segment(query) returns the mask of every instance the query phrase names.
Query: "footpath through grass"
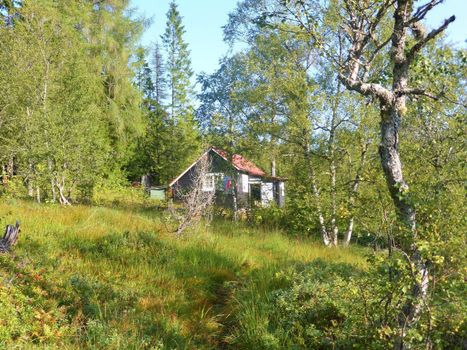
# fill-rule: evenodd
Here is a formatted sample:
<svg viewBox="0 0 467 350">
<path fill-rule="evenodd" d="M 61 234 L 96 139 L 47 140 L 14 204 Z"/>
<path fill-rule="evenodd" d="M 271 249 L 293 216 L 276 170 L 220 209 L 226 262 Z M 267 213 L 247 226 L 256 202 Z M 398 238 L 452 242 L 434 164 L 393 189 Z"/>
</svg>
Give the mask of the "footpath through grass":
<svg viewBox="0 0 467 350">
<path fill-rule="evenodd" d="M 279 232 L 271 232 L 225 221 L 217 221 L 208 227 L 201 227 L 179 240 L 168 231 L 163 219 L 164 213 L 153 209 L 125 209 L 84 206 L 62 207 L 11 200 L 0 204 L 0 221 L 1 227 L 20 219 L 23 225 L 19 241 L 12 254 L 0 256 L 0 349 L 208 349 L 227 348 L 236 342 L 251 325 L 265 322 L 262 302 L 279 282 L 273 277 L 280 271 L 294 265 L 319 259 L 326 261 L 349 263 L 360 269 L 365 263 L 362 254 L 348 249 L 330 249 L 308 240 L 299 240 L 288 238 Z"/>
</svg>

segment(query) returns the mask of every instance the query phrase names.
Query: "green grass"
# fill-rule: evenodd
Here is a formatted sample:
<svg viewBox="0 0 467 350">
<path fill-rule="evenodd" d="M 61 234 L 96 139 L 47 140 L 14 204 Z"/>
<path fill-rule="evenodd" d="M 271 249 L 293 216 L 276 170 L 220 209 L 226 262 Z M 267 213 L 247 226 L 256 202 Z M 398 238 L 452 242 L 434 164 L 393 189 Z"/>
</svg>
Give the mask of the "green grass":
<svg viewBox="0 0 467 350">
<path fill-rule="evenodd" d="M 271 290 L 280 287 L 280 279 L 275 277 L 278 272 L 295 265 L 318 259 L 351 264 L 358 268 L 366 266 L 360 249 L 330 249 L 308 239 L 300 240 L 289 238 L 280 232 L 273 232 L 219 220 L 206 227 L 202 225 L 182 239 L 175 238 L 164 223 L 163 212 L 149 209 L 113 208 L 82 206 L 62 207 L 11 200 L 0 204 L 0 224 L 4 226 L 18 219 L 22 221 L 22 232 L 14 252 L 0 257 L 0 348 L 16 349 L 208 349 L 223 348 L 238 342 L 239 337 L 249 337 L 248 331 L 267 321 L 267 311 L 262 307 Z"/>
</svg>

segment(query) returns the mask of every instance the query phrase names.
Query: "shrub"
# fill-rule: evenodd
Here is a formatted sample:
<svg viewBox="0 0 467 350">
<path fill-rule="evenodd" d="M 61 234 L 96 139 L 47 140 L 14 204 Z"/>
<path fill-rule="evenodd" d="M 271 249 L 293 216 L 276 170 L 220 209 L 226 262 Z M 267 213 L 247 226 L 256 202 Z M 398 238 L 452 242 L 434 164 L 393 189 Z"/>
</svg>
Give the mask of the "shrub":
<svg viewBox="0 0 467 350">
<path fill-rule="evenodd" d="M 300 187 L 293 191 L 289 190 L 291 194 L 286 204 L 284 220 L 287 227 L 288 231 L 300 236 L 309 236 L 318 231 L 317 223 L 318 219 L 316 215 L 316 207 L 313 196 L 304 188 Z"/>
<path fill-rule="evenodd" d="M 252 223 L 256 225 L 260 225 L 267 228 L 272 229 L 278 229 L 284 227 L 285 221 L 284 223 L 285 215 L 284 210 L 274 205 L 267 207 L 256 207 L 252 209 L 249 216 Z"/>
<path fill-rule="evenodd" d="M 270 317 L 274 335 L 281 340 L 283 348 L 310 349 L 347 349 L 356 344 L 355 329 L 359 324 L 359 318 L 361 314 L 360 306 L 355 301 L 354 297 L 357 290 L 355 280 L 359 274 L 352 265 L 328 263 L 321 260 L 317 260 L 309 264 L 301 266 L 290 271 L 279 273 L 277 277 L 283 279 L 289 286 L 271 293 L 272 312 Z"/>
<path fill-rule="evenodd" d="M 9 198 L 27 198 L 28 196 L 27 189 L 20 177 L 14 176 L 13 178 L 8 180 L 4 182 L 0 181 L 0 197 Z M 1 175 L 0 178 L 1 181 Z"/>
<path fill-rule="evenodd" d="M 138 188 L 131 187 L 126 181 L 118 179 L 109 179 L 109 180 L 101 182 L 94 187 L 92 199 L 94 204 L 99 205 L 132 207 L 133 206 L 147 206 L 154 205 L 148 197 L 143 188 L 138 187 Z"/>
<path fill-rule="evenodd" d="M 46 344 L 53 341 L 59 347 L 71 333 L 71 328 L 66 317 L 66 309 L 48 298 L 50 291 L 43 281 L 47 278 L 42 275 L 47 273 L 43 270 L 39 270 L 24 261 L 18 262 L 9 256 L 1 255 L 0 260 L 0 295 L 0 348 L 4 349 L 23 348 L 20 346 L 27 344 Z"/>
</svg>

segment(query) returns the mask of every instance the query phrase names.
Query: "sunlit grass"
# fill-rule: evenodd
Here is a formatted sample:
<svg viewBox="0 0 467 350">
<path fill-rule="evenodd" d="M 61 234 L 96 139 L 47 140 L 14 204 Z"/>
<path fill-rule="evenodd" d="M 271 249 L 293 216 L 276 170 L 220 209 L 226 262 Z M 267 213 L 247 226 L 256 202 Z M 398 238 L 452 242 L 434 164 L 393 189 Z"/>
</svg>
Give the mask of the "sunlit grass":
<svg viewBox="0 0 467 350">
<path fill-rule="evenodd" d="M 319 258 L 328 261 L 348 263 L 364 269 L 365 261 L 358 249 L 329 249 L 311 240 L 289 238 L 281 232 L 268 231 L 217 219 L 210 226 L 201 225 L 181 239 L 177 239 L 168 231 L 161 212 L 156 210 L 107 208 L 76 205 L 65 208 L 54 205 L 44 205 L 12 200 L 0 204 L 0 222 L 3 226 L 18 219 L 23 223 L 21 236 L 13 255 L 1 258 L 0 277 L 5 281 L 2 285 L 3 290 L 13 290 L 26 301 L 15 318 L 34 320 L 31 327 L 14 329 L 0 336 L 0 345 L 21 348 L 44 345 L 63 348 L 114 349 L 214 349 L 228 341 L 234 328 L 244 323 L 259 322 L 264 319 L 261 309 L 261 302 L 275 286 L 275 274 L 282 269 Z"/>
</svg>

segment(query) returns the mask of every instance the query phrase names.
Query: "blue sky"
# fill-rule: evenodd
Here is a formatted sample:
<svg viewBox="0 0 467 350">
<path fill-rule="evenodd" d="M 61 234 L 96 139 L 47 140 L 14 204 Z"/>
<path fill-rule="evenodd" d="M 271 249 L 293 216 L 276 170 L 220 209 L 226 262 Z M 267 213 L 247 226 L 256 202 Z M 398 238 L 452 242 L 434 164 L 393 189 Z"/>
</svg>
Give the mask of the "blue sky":
<svg viewBox="0 0 467 350">
<path fill-rule="evenodd" d="M 222 26 L 226 24 L 228 17 L 228 13 L 234 10 L 238 0 L 178 0 L 179 10 L 182 16 L 186 31 L 185 37 L 191 51 L 192 67 L 196 74 L 203 72 L 212 73 L 217 68 L 218 60 L 228 52 L 228 46 L 222 41 Z M 435 27 L 452 14 L 456 15 L 456 21 L 450 25 L 447 31 L 449 40 L 464 46 L 467 38 L 467 0 L 445 0 L 444 3 L 435 8 L 427 17 L 427 27 Z M 142 44 L 146 46 L 158 39 L 164 30 L 166 20 L 165 15 L 171 0 L 131 0 L 132 6 L 136 8 L 138 14 L 142 14 L 147 18 L 152 18 L 152 24 L 143 35 Z"/>
<path fill-rule="evenodd" d="M 191 51 L 192 67 L 196 74 L 203 72 L 213 73 L 217 67 L 218 60 L 227 53 L 228 47 L 223 41 L 223 36 L 221 27 L 226 24 L 228 17 L 228 13 L 232 11 L 236 8 L 237 0 L 177 0 L 179 10 L 183 18 L 183 23 L 186 30 L 185 39 L 188 44 Z M 147 17 L 152 18 L 152 23 L 151 27 L 147 29 L 142 38 L 142 44 L 146 46 L 159 39 L 165 28 L 166 20 L 166 13 L 169 6 L 170 0 L 131 0 L 132 6 L 137 8 L 137 12 Z"/>
</svg>

